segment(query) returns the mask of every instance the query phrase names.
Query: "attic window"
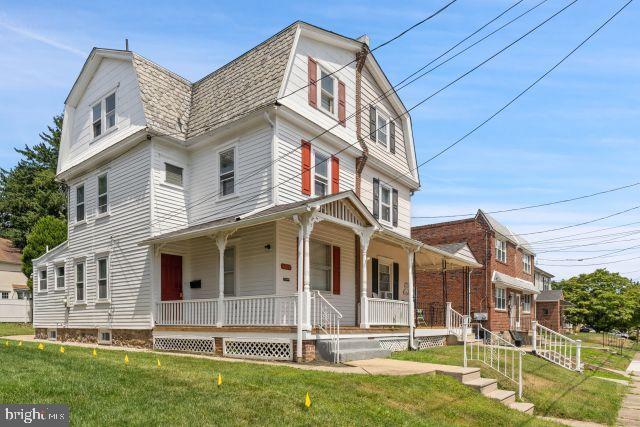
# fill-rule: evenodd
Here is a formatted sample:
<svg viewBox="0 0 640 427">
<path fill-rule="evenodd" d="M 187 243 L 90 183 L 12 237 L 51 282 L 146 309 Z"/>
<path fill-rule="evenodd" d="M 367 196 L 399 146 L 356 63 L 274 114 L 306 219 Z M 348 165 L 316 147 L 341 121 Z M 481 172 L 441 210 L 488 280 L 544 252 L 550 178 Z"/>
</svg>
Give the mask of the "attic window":
<svg viewBox="0 0 640 427">
<path fill-rule="evenodd" d="M 320 102 L 321 108 L 331 114 L 335 114 L 335 96 L 334 94 L 335 80 L 330 74 L 321 69 L 321 79 Z"/>
<path fill-rule="evenodd" d="M 92 121 L 93 137 L 96 138 L 103 134 L 103 132 L 116 126 L 116 98 L 115 93 L 112 93 L 92 106 Z M 103 122 L 104 124 L 104 130 L 103 127 Z"/>
</svg>

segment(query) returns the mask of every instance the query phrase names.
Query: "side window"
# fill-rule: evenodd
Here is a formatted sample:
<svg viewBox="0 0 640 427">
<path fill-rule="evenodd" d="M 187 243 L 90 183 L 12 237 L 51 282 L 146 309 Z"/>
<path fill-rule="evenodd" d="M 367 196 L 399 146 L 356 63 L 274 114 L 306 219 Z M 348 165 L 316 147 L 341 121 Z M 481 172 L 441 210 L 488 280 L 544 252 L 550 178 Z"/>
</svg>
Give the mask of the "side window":
<svg viewBox="0 0 640 427">
<path fill-rule="evenodd" d="M 98 137 L 111 128 L 115 127 L 116 123 L 116 95 L 115 91 L 92 106 L 92 130 L 94 139 Z"/>
<path fill-rule="evenodd" d="M 336 79 L 327 72 L 321 68 L 320 77 L 321 78 L 320 85 L 320 104 L 321 108 L 330 114 L 334 116 L 336 110 L 335 105 L 335 85 Z"/>
<path fill-rule="evenodd" d="M 98 176 L 98 214 L 106 214 L 108 211 L 108 176 L 106 173 Z"/>
<path fill-rule="evenodd" d="M 380 145 L 385 147 L 388 151 L 394 154 L 396 149 L 395 136 L 395 123 L 389 116 L 372 105 L 371 105 L 369 110 L 370 118 L 369 116 L 370 137 L 373 141 Z"/>
<path fill-rule="evenodd" d="M 495 288 L 495 308 L 499 310 L 505 310 L 506 308 L 506 292 L 504 288 Z"/>
<path fill-rule="evenodd" d="M 80 222 L 85 220 L 85 197 L 84 184 L 76 186 L 76 222 Z"/>
<path fill-rule="evenodd" d="M 183 168 L 167 163 L 165 163 L 165 183 L 166 183 L 182 187 L 183 185 Z"/>
<path fill-rule="evenodd" d="M 108 267 L 109 269 L 108 257 L 104 257 L 97 260 L 97 269 L 98 291 L 98 300 L 104 300 L 108 299 L 109 295 L 109 274 Z"/>
<path fill-rule="evenodd" d="M 235 296 L 235 284 L 236 282 L 235 277 L 236 255 L 236 251 L 235 247 L 226 247 L 224 254 L 224 292 L 225 296 Z"/>
<path fill-rule="evenodd" d="M 92 119 L 93 137 L 96 138 L 102 134 L 102 104 L 103 103 L 99 102 L 92 107 Z"/>
<path fill-rule="evenodd" d="M 47 289 L 47 272 L 46 268 L 42 268 L 44 269 L 39 270 L 39 290 L 44 291 L 48 290 Z"/>
<path fill-rule="evenodd" d="M 497 260 L 501 262 L 506 263 L 507 257 L 507 246 L 506 241 L 498 239 L 495 239 L 496 256 Z"/>
<path fill-rule="evenodd" d="M 329 156 L 314 149 L 314 160 L 313 164 L 314 170 L 314 196 L 324 196 L 328 194 L 329 182 Z"/>
<path fill-rule="evenodd" d="M 75 297 L 76 295 L 76 302 L 85 302 L 85 262 L 78 262 L 75 267 L 76 267 L 75 287 L 76 292 Z"/>
<path fill-rule="evenodd" d="M 235 193 L 235 148 L 233 147 L 219 153 L 219 170 L 220 172 L 219 177 L 220 195 L 224 197 Z"/>
<path fill-rule="evenodd" d="M 55 267 L 56 277 L 55 276 L 56 285 L 56 289 L 60 289 L 65 287 L 65 269 L 64 265 L 59 265 Z"/>
</svg>

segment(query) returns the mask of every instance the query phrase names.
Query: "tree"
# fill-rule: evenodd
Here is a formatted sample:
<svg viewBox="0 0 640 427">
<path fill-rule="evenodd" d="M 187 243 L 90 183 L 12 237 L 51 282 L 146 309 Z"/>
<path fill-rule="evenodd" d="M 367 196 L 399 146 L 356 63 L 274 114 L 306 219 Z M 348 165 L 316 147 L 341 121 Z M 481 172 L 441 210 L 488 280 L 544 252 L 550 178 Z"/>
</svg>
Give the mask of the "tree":
<svg viewBox="0 0 640 427">
<path fill-rule="evenodd" d="M 27 242 L 22 253 L 22 271 L 29 279 L 29 285 L 32 286 L 31 278 L 32 270 L 32 261 L 45 253 L 47 248 L 51 249 L 65 241 L 67 238 L 67 226 L 66 221 L 52 216 L 46 216 L 39 219 L 34 226 L 31 231 L 27 236 Z"/>
<path fill-rule="evenodd" d="M 0 236 L 8 238 L 20 249 L 24 248 L 27 242 L 27 235 L 35 223 L 41 218 L 48 215 L 62 219 L 66 218 L 66 186 L 55 181 L 63 117 L 60 115 L 53 118 L 53 125 L 39 135 L 41 141 L 32 147 L 26 146 L 22 149 L 15 149 L 22 157 L 16 166 L 10 170 L 0 169 Z"/>
<path fill-rule="evenodd" d="M 614 329 L 626 329 L 631 327 L 638 310 L 637 291 L 637 285 L 630 280 L 617 273 L 610 272 L 605 269 L 599 269 L 591 273 L 577 276 L 558 282 L 557 287 L 563 290 L 565 299 L 572 304 L 564 310 L 568 318 L 573 324 L 585 324 L 593 327 L 599 331 L 610 331 Z"/>
</svg>

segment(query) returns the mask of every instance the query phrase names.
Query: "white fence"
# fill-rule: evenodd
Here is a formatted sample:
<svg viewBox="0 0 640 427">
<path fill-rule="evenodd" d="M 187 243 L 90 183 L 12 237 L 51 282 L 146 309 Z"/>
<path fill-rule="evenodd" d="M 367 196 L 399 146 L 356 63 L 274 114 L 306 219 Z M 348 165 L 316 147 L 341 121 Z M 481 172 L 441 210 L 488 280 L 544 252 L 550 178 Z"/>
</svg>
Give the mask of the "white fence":
<svg viewBox="0 0 640 427">
<path fill-rule="evenodd" d="M 466 316 L 465 316 L 453 309 L 450 302 L 446 302 L 445 324 L 449 334 L 456 335 L 459 339 L 463 339 L 463 335 L 465 332 L 464 328 Z"/>
<path fill-rule="evenodd" d="M 409 309 L 408 302 L 404 301 L 374 298 L 368 298 L 368 323 L 371 325 L 385 325 L 394 326 L 392 325 L 407 326 L 409 323 Z"/>
<path fill-rule="evenodd" d="M 516 347 L 511 343 L 486 329 L 480 324 L 475 324 L 469 325 L 468 318 L 466 315 L 463 325 L 464 347 L 464 365 L 466 368 L 469 360 L 475 360 L 480 362 L 503 375 L 517 385 L 518 389 L 518 398 L 522 397 L 523 380 L 522 373 L 522 357 L 525 352 Z M 468 328 L 473 332 L 473 339 L 469 339 L 467 332 Z"/>
<path fill-rule="evenodd" d="M 0 322 L 31 323 L 31 304 L 30 300 L 24 299 L 12 299 L 8 300 L 0 300 Z"/>
<path fill-rule="evenodd" d="M 581 341 L 572 339 L 542 325 L 533 320 L 532 325 L 533 336 L 532 338 L 533 350 L 535 354 L 551 362 L 570 370 L 578 371 L 582 371 L 581 356 Z"/>
<path fill-rule="evenodd" d="M 224 317 L 222 325 L 239 326 L 295 326 L 297 322 L 297 295 L 279 296 L 271 296 L 231 297 L 223 299 L 224 309 Z M 216 326 L 218 322 L 218 299 L 198 299 L 194 300 L 165 301 L 157 303 L 156 324 L 167 326 Z"/>
</svg>

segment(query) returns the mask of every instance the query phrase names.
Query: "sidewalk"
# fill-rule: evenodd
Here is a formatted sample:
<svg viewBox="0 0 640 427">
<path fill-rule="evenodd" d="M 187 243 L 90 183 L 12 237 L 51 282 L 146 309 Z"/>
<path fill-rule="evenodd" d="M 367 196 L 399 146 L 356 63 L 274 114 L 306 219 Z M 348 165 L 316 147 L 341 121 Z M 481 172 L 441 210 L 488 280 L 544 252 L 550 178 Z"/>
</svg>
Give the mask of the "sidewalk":
<svg viewBox="0 0 640 427">
<path fill-rule="evenodd" d="M 617 424 L 623 426 L 640 426 L 640 352 L 635 355 L 634 359 L 627 368 L 627 372 L 631 374 L 631 384 L 628 393 L 624 399 L 620 410 L 618 416 Z"/>
</svg>

